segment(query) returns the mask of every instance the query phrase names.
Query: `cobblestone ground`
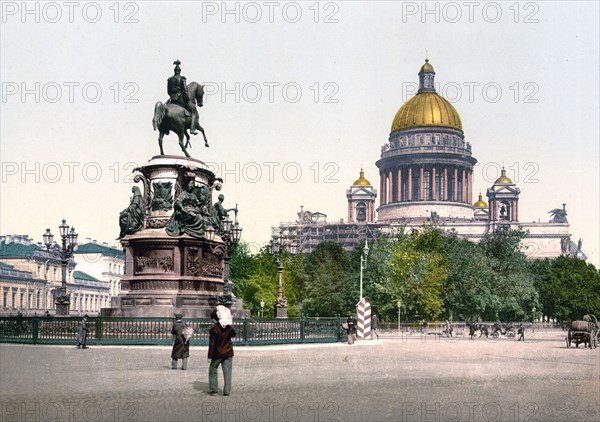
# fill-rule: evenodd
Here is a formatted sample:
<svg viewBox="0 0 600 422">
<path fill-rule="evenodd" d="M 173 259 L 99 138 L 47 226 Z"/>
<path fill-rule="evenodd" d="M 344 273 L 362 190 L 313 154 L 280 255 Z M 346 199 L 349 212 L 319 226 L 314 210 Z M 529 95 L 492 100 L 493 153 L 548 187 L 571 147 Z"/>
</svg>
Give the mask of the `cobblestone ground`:
<svg viewBox="0 0 600 422">
<path fill-rule="evenodd" d="M 343 344 L 251 347 L 237 347 L 235 352 L 232 396 L 208 396 L 206 347 L 192 347 L 189 370 L 170 370 L 170 349 L 166 347 L 120 346 L 98 346 L 79 351 L 76 347 L 0 344 L 0 421 L 404 421 L 600 421 L 600 349 L 566 348 L 563 332 L 532 333 L 525 343 L 503 338 L 496 341 L 459 339 L 449 341 L 433 336 L 383 337 L 379 340 L 362 340 L 353 345 Z"/>
</svg>

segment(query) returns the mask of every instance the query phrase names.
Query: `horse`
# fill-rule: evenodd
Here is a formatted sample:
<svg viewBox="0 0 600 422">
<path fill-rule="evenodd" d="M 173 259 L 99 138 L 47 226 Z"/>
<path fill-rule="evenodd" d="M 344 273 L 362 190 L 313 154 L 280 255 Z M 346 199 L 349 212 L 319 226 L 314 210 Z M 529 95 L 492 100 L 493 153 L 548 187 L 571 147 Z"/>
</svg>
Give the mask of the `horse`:
<svg viewBox="0 0 600 422">
<path fill-rule="evenodd" d="M 164 135 L 169 134 L 171 130 L 178 135 L 180 147 L 186 156 L 190 157 L 186 147 L 191 147 L 190 140 L 189 129 L 198 129 L 202 133 L 206 147 L 210 147 L 209 146 L 204 130 L 196 118 L 195 128 L 191 128 L 191 117 L 185 108 L 178 104 L 170 103 L 163 104 L 159 100 L 155 105 L 154 112 L 154 116 L 152 121 L 154 130 L 159 130 L 159 136 L 158 140 L 160 149 L 160 154 L 164 155 L 162 143 Z M 204 86 L 192 81 L 186 87 L 186 91 L 191 102 L 199 107 L 203 107 Z M 183 139 L 184 135 L 186 138 L 186 143 L 184 146 Z"/>
</svg>

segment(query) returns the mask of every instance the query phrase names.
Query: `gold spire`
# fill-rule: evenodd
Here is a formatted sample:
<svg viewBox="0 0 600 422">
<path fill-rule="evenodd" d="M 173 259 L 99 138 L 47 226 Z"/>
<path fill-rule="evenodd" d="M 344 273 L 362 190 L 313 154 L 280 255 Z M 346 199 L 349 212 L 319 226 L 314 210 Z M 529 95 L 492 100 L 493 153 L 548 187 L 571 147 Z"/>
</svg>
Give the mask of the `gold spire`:
<svg viewBox="0 0 600 422">
<path fill-rule="evenodd" d="M 506 171 L 504 167 L 502 167 L 501 174 L 501 176 L 496 180 L 494 184 L 513 184 L 512 180 L 506 176 Z"/>
<path fill-rule="evenodd" d="M 478 200 L 474 205 L 474 207 L 480 209 L 484 209 L 488 207 L 488 204 L 483 200 L 481 192 L 480 191 Z"/>
<path fill-rule="evenodd" d="M 353 186 L 371 186 L 371 183 L 364 177 L 364 173 L 362 163 L 361 165 L 360 175 L 359 177 L 353 184 Z"/>
</svg>

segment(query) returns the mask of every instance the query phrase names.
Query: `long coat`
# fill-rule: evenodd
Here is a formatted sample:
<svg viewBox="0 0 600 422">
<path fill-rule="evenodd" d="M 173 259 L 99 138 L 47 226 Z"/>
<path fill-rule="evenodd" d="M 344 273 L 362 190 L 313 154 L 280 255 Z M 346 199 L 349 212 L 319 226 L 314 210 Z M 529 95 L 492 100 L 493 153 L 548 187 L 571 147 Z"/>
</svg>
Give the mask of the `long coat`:
<svg viewBox="0 0 600 422">
<path fill-rule="evenodd" d="M 211 329 L 209 335 L 209 340 L 208 359 L 220 359 L 234 356 L 233 345 L 231 339 L 237 334 L 231 325 L 227 325 L 224 329 L 218 322 Z"/>
<path fill-rule="evenodd" d="M 87 338 L 88 334 L 87 319 L 83 318 L 81 322 L 78 329 L 77 340 L 78 344 L 82 344 L 85 345 L 86 343 Z"/>
<path fill-rule="evenodd" d="M 175 337 L 175 342 L 173 346 L 171 357 L 173 359 L 183 359 L 189 357 L 189 342 L 185 341 L 183 337 L 182 332 L 185 326 L 181 320 L 177 320 L 173 325 L 171 332 Z"/>
</svg>

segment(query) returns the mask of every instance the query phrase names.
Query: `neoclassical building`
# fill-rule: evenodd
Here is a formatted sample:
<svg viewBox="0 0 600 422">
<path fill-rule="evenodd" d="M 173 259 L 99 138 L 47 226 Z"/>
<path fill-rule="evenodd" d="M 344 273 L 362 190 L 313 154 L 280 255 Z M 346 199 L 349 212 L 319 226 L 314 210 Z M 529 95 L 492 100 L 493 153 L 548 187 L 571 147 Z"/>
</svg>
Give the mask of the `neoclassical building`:
<svg viewBox="0 0 600 422">
<path fill-rule="evenodd" d="M 99 243 L 95 240 L 87 238 L 85 243 L 79 245 L 74 252 L 74 257 L 78 270 L 94 276 L 98 280 L 108 283 L 110 290 L 110 296 L 116 296 L 123 290 L 127 290 L 127 286 L 121 286 L 121 279 L 124 275 L 125 257 L 122 248 L 118 248 L 110 246 L 105 242 Z"/>
<path fill-rule="evenodd" d="M 61 260 L 48 252 L 46 249 L 35 243 L 26 235 L 7 235 L 0 237 L 0 315 L 15 315 L 19 313 L 26 315 L 43 315 L 47 312 L 54 315 L 56 307 L 55 301 L 62 283 L 62 275 Z M 67 292 L 70 296 L 70 315 L 81 315 L 87 313 L 91 315 L 98 314 L 101 308 L 109 306 L 110 302 L 110 294 L 109 283 L 98 279 L 82 271 L 75 271 L 76 262 L 71 259 L 67 265 Z"/>
<path fill-rule="evenodd" d="M 336 241 L 349 251 L 366 239 L 371 240 L 381 235 L 390 235 L 399 226 L 418 229 L 424 225 L 433 225 L 447 231 L 453 230 L 461 237 L 477 242 L 499 226 L 523 230 L 528 233 L 523 242 L 524 253 L 531 259 L 571 255 L 585 260 L 585 254 L 581 249 L 581 241 L 577 246 L 571 239 L 565 205 L 554 209 L 552 217 L 546 222 L 522 222 L 519 215 L 520 188 L 503 171 L 490 187 L 474 201 L 473 184 L 473 170 L 477 161 L 472 152 L 472 144 L 466 140 L 460 115 L 451 103 L 435 91 L 435 69 L 427 59 L 418 72 L 419 91 L 400 107 L 393 118 L 389 138 L 381 148 L 380 157 L 376 162 L 379 172 L 379 207 L 376 208 L 377 191 L 366 178 L 362 169 L 359 177 L 346 192 L 348 211 L 346 222 L 328 223 L 323 219 L 306 218 L 302 209 L 298 220 L 272 228 L 272 237 L 283 236 L 286 243 L 296 243 L 299 251 L 310 252 L 319 243 L 326 240 Z"/>
</svg>

